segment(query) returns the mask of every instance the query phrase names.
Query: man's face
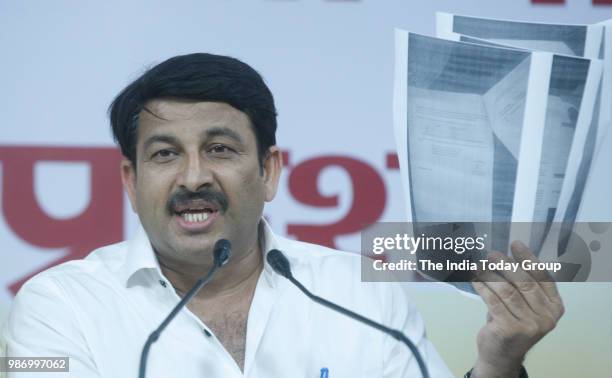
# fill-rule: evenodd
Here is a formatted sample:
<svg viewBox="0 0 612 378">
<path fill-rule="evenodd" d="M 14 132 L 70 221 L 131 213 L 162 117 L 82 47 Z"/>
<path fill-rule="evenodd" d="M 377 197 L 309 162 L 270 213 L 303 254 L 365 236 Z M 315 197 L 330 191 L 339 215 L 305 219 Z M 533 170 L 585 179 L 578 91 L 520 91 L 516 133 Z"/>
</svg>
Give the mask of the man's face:
<svg viewBox="0 0 612 378">
<path fill-rule="evenodd" d="M 235 259 L 257 247 L 257 227 L 263 210 L 264 202 L 272 200 L 275 195 L 281 166 L 280 151 L 275 147 L 271 147 L 264 161 L 263 173 L 260 168 L 256 138 L 248 117 L 228 104 L 209 102 L 190 102 L 175 100 L 154 100 L 147 104 L 147 110 L 140 113 L 136 152 L 136 170 L 129 161 L 124 161 L 122 167 L 122 178 L 133 208 L 138 214 L 141 222 L 156 252 L 168 262 L 175 264 L 190 264 L 196 266 L 209 266 L 212 260 L 210 253 L 215 242 L 221 238 L 230 239 Z"/>
</svg>

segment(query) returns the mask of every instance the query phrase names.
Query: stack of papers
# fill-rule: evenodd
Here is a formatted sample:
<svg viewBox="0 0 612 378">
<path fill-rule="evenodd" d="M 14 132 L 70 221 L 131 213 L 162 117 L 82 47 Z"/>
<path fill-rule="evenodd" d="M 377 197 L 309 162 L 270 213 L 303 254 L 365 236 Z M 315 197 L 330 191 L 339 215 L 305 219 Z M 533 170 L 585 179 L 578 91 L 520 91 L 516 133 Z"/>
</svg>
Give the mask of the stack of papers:
<svg viewBox="0 0 612 378">
<path fill-rule="evenodd" d="M 612 120 L 612 20 L 593 25 L 562 25 L 487 19 L 439 13 L 436 19 L 437 38 L 396 29 L 394 103 L 394 124 L 403 185 L 406 194 L 409 222 L 482 222 L 490 224 L 490 248 L 507 252 L 511 240 L 524 240 L 537 254 L 549 238 L 558 244 L 564 235 L 550 235 L 550 224 L 563 224 L 565 230 L 571 230 L 579 213 L 583 193 L 593 161 Z M 516 222 L 530 222 L 534 225 L 525 236 L 525 227 L 513 227 Z M 563 253 L 563 246 L 555 248 L 556 258 Z"/>
</svg>

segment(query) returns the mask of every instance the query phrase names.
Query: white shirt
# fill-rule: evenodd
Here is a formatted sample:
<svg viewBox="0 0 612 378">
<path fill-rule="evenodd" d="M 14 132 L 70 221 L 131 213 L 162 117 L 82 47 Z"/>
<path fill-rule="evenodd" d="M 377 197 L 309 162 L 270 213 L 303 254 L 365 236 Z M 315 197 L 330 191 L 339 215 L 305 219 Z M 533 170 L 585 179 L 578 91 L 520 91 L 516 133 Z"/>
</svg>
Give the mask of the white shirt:
<svg viewBox="0 0 612 378">
<path fill-rule="evenodd" d="M 45 271 L 26 283 L 15 298 L 4 332 L 8 357 L 70 357 L 70 373 L 45 373 L 44 376 L 89 378 L 98 377 L 116 378 L 137 376 L 141 351 L 146 339 L 180 300 L 171 284 L 163 275 L 145 232 L 141 228 L 134 239 L 98 249 L 82 260 L 68 262 Z M 151 348 L 146 377 L 275 378 L 319 378 L 322 367 L 329 369 L 329 377 L 420 377 L 418 365 L 406 346 L 382 333 L 313 302 L 266 263 L 259 278 L 248 316 L 244 373 L 208 327 L 187 308 L 182 310 Z M 323 247 L 277 237 L 264 221 L 264 251 L 278 248 L 288 257 L 295 277 L 314 293 L 392 328 L 401 329 L 419 348 L 433 378 L 452 376 L 425 334 L 423 321 L 401 286 L 394 283 L 362 283 L 360 277 L 360 256 Z M 42 377 L 41 373 L 17 373 L 15 377 Z"/>
</svg>

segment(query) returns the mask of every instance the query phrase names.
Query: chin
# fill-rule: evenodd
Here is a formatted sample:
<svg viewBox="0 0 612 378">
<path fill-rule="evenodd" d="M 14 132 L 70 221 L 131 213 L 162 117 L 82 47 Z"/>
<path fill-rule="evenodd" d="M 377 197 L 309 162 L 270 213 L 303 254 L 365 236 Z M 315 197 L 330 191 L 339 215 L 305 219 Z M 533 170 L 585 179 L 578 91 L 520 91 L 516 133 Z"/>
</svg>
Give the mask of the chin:
<svg viewBox="0 0 612 378">
<path fill-rule="evenodd" d="M 199 239 L 194 238 L 194 240 L 190 240 L 186 241 L 182 240 L 175 244 L 176 246 L 175 250 L 183 254 L 198 254 L 207 253 L 211 252 L 215 241 L 208 239 L 210 238 L 203 239 L 205 238 Z"/>
</svg>

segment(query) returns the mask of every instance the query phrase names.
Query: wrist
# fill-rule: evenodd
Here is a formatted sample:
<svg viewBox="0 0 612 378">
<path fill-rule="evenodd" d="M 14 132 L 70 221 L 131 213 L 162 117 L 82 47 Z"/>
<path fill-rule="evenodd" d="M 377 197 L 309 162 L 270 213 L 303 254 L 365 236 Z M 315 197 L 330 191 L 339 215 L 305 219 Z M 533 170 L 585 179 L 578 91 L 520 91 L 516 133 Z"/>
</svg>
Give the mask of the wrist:
<svg viewBox="0 0 612 378">
<path fill-rule="evenodd" d="M 527 377 L 526 372 L 521 361 L 513 363 L 508 363 L 504 361 L 504 363 L 492 363 L 478 359 L 475 364 L 468 377 L 473 378 L 522 378 Z"/>
</svg>

